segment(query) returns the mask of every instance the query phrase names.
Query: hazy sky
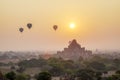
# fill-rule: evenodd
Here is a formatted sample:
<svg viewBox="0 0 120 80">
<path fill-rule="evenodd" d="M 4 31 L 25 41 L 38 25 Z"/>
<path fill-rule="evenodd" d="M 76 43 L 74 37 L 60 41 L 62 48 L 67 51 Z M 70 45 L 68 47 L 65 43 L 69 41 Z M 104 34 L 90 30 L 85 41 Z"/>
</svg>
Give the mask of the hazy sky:
<svg viewBox="0 0 120 80">
<path fill-rule="evenodd" d="M 77 39 L 80 44 L 88 49 L 120 49 L 120 0 L 0 0 L 0 50 L 20 50 L 18 51 L 25 50 L 60 50 L 69 44 L 67 42 L 73 39 Z M 33 24 L 33 28 L 30 30 L 27 29 L 26 24 L 29 23 L 29 22 Z M 60 27 L 57 31 L 54 31 L 52 27 L 55 23 L 56 24 Z M 75 28 L 70 30 L 69 26 L 70 22 L 75 24 Z M 19 27 L 23 27 L 25 30 L 22 34 L 18 31 Z"/>
</svg>

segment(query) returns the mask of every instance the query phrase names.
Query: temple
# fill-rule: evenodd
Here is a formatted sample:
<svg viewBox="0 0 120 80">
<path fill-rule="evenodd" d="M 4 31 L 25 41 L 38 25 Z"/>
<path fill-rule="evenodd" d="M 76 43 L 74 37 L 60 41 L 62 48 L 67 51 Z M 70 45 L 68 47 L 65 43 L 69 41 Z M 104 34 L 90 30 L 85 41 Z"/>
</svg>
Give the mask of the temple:
<svg viewBox="0 0 120 80">
<path fill-rule="evenodd" d="M 92 55 L 92 51 L 88 50 L 85 49 L 85 47 L 81 47 L 81 45 L 77 43 L 77 41 L 75 39 L 73 40 L 69 43 L 68 48 L 64 48 L 64 50 L 62 51 L 57 51 L 57 53 L 56 57 L 60 57 L 66 60 L 77 60 L 81 58 L 85 59 L 90 57 Z"/>
</svg>

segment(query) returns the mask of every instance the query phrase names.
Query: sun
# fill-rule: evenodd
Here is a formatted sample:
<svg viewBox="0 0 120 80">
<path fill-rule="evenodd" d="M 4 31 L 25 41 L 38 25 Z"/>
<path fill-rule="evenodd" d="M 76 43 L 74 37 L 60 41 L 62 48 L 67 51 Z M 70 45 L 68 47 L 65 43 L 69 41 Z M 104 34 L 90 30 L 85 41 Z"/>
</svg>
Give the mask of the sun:
<svg viewBox="0 0 120 80">
<path fill-rule="evenodd" d="M 68 26 L 72 29 L 76 28 L 75 27 L 75 24 L 73 23 L 72 23 Z"/>
</svg>

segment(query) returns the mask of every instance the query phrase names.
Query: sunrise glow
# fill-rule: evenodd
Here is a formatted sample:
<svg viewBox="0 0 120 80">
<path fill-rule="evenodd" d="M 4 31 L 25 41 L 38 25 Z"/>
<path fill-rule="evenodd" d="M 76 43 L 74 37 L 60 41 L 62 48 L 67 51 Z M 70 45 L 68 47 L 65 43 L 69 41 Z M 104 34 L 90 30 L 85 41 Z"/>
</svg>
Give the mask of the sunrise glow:
<svg viewBox="0 0 120 80">
<path fill-rule="evenodd" d="M 75 24 L 73 23 L 71 23 L 69 27 L 72 29 L 74 29 L 75 28 Z"/>
</svg>

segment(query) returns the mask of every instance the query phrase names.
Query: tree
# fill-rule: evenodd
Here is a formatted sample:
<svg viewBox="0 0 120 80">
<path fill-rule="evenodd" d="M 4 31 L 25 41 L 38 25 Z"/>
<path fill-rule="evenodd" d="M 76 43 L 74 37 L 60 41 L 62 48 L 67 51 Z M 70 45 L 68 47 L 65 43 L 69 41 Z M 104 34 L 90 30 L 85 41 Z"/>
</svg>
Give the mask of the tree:
<svg viewBox="0 0 120 80">
<path fill-rule="evenodd" d="M 102 78 L 102 72 L 96 72 L 95 76 L 97 80 L 101 80 Z"/>
<path fill-rule="evenodd" d="M 45 59 L 41 58 L 37 59 L 25 60 L 18 63 L 18 66 L 21 67 L 27 68 L 38 67 L 42 67 L 47 64 L 47 61 Z"/>
<path fill-rule="evenodd" d="M 78 70 L 77 73 L 77 77 L 81 80 L 94 80 L 95 74 L 94 76 L 95 72 L 94 71 L 87 69 L 80 69 L 82 70 Z"/>
<path fill-rule="evenodd" d="M 16 76 L 16 80 L 30 80 L 30 76 L 28 75 L 23 74 L 19 74 Z"/>
<path fill-rule="evenodd" d="M 106 67 L 104 63 L 97 62 L 95 61 L 90 63 L 89 62 L 88 67 L 98 71 L 103 71 L 107 68 Z"/>
<path fill-rule="evenodd" d="M 64 62 L 65 61 L 59 58 L 50 58 L 48 61 L 49 66 L 51 66 L 51 69 L 47 71 L 50 72 L 52 76 L 61 76 L 59 75 L 63 74 L 64 70 L 64 65 L 63 64 Z"/>
<path fill-rule="evenodd" d="M 38 74 L 37 79 L 38 80 L 51 80 L 51 78 L 52 78 L 50 73 L 46 72 L 42 72 Z"/>
<path fill-rule="evenodd" d="M 1 71 L 0 72 L 0 80 L 5 80 L 5 79 Z"/>
<path fill-rule="evenodd" d="M 59 76 L 63 74 L 64 72 L 63 68 L 61 66 L 56 65 L 52 66 L 52 67 L 49 71 L 52 75 L 53 76 Z"/>
<path fill-rule="evenodd" d="M 4 76 L 8 79 L 11 80 L 15 80 L 16 76 L 16 73 L 12 71 L 8 73 Z"/>
<path fill-rule="evenodd" d="M 116 69 L 120 69 L 120 59 L 115 59 L 114 58 L 113 63 L 116 68 Z"/>
<path fill-rule="evenodd" d="M 117 71 L 116 72 L 114 75 L 107 77 L 107 80 L 120 80 L 120 71 L 119 70 Z"/>
</svg>

